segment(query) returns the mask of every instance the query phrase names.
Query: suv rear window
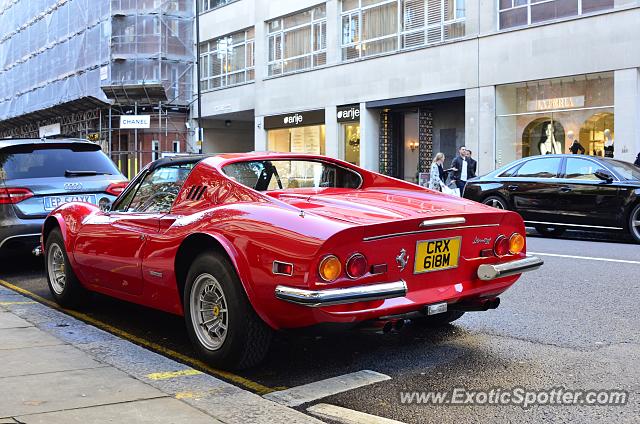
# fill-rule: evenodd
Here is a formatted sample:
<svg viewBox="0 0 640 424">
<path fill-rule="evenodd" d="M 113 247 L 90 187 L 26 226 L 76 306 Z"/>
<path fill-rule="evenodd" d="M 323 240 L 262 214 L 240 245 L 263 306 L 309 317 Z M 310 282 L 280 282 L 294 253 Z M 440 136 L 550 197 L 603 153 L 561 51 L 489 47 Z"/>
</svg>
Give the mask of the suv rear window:
<svg viewBox="0 0 640 424">
<path fill-rule="evenodd" d="M 120 175 L 119 171 L 115 165 L 101 150 L 97 150 L 97 146 L 80 147 L 76 146 L 47 146 L 22 145 L 3 149 L 0 153 L 0 178 L 7 180 L 30 178 L 64 177 L 67 173 L 94 173 L 98 175 Z"/>
</svg>

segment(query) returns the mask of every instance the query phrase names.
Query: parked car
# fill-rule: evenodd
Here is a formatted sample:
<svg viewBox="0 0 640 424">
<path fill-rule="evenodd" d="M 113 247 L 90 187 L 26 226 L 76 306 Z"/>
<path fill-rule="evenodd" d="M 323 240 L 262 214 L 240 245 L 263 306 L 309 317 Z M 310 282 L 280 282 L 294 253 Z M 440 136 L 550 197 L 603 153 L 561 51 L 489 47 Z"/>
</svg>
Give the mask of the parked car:
<svg viewBox="0 0 640 424">
<path fill-rule="evenodd" d="M 198 352 L 216 367 L 241 368 L 258 364 L 267 352 L 273 330 L 332 324 L 384 323 L 385 329 L 404 318 L 433 325 L 451 322 L 466 312 L 497 308 L 499 295 L 514 283 L 522 272 L 538 268 L 543 261 L 525 254 L 524 224 L 519 216 L 374 173 L 336 159 L 314 155 L 249 153 L 204 157 L 165 158 L 151 163 L 132 181 L 107 212 L 89 203 L 70 202 L 52 211 L 43 228 L 42 239 L 50 293 L 64 307 L 80 304 L 87 289 L 186 317 L 187 332 Z"/>
<path fill-rule="evenodd" d="M 511 210 L 519 213 L 527 225 L 532 225 L 543 235 L 560 235 L 568 228 L 604 231 L 627 231 L 636 241 L 640 243 L 640 169 L 629 163 L 613 159 L 579 155 L 547 155 L 529 157 L 515 161 L 484 176 L 469 181 L 464 191 L 464 197 L 500 209 Z"/>
<path fill-rule="evenodd" d="M 5 251 L 31 250 L 38 245 L 43 222 L 50 211 L 62 204 L 72 201 L 82 201 L 105 207 L 113 201 L 126 186 L 126 179 L 107 156 L 101 151 L 99 146 L 90 142 L 75 140 L 64 140 L 46 141 L 29 139 L 31 140 L 0 140 L 0 250 Z"/>
</svg>

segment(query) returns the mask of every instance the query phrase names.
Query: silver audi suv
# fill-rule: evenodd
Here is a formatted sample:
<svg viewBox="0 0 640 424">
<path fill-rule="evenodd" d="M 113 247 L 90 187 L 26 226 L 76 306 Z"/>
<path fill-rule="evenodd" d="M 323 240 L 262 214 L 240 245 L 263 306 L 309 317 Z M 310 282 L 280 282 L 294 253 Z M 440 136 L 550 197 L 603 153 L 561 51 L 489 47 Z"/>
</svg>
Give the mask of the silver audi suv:
<svg viewBox="0 0 640 424">
<path fill-rule="evenodd" d="M 103 153 L 98 145 L 82 140 L 54 140 L 27 139 L 23 140 L 0 140 L 0 254 L 10 251 L 31 250 L 38 245 L 42 225 L 48 213 L 61 204 L 72 201 L 80 201 L 87 202 L 107 208 L 126 186 L 126 179 L 110 159 Z"/>
</svg>

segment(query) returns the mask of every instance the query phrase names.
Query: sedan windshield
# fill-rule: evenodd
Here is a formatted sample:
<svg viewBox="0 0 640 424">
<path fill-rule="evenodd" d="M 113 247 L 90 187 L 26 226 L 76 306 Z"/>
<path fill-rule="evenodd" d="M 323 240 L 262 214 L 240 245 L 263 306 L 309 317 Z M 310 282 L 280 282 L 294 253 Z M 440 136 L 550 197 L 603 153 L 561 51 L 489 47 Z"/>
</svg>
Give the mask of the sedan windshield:
<svg viewBox="0 0 640 424">
<path fill-rule="evenodd" d="M 626 180 L 633 181 L 640 181 L 640 168 L 628 163 L 616 160 L 607 161 L 607 165 L 614 169 L 620 176 Z"/>
<path fill-rule="evenodd" d="M 299 160 L 259 160 L 233 163 L 224 167 L 224 172 L 230 177 L 242 184 L 259 191 L 265 191 L 298 188 L 322 188 L 326 187 L 343 188 L 356 188 L 360 187 L 362 179 L 358 173 L 352 170 L 340 167 L 336 165 L 319 161 Z"/>
</svg>

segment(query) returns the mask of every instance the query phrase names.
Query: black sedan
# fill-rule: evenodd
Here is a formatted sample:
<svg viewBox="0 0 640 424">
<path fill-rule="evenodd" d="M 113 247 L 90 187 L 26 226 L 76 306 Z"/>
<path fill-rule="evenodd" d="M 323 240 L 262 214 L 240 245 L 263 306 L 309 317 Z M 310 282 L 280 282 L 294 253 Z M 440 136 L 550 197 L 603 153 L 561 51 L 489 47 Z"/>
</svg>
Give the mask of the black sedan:
<svg viewBox="0 0 640 424">
<path fill-rule="evenodd" d="M 508 209 L 520 213 L 527 225 L 534 226 L 542 235 L 560 235 L 568 228 L 607 231 L 628 231 L 636 241 L 640 243 L 640 168 L 628 163 L 612 159 L 579 155 L 545 155 L 520 159 L 481 177 L 470 180 L 464 189 L 464 197 L 501 209 Z"/>
</svg>

